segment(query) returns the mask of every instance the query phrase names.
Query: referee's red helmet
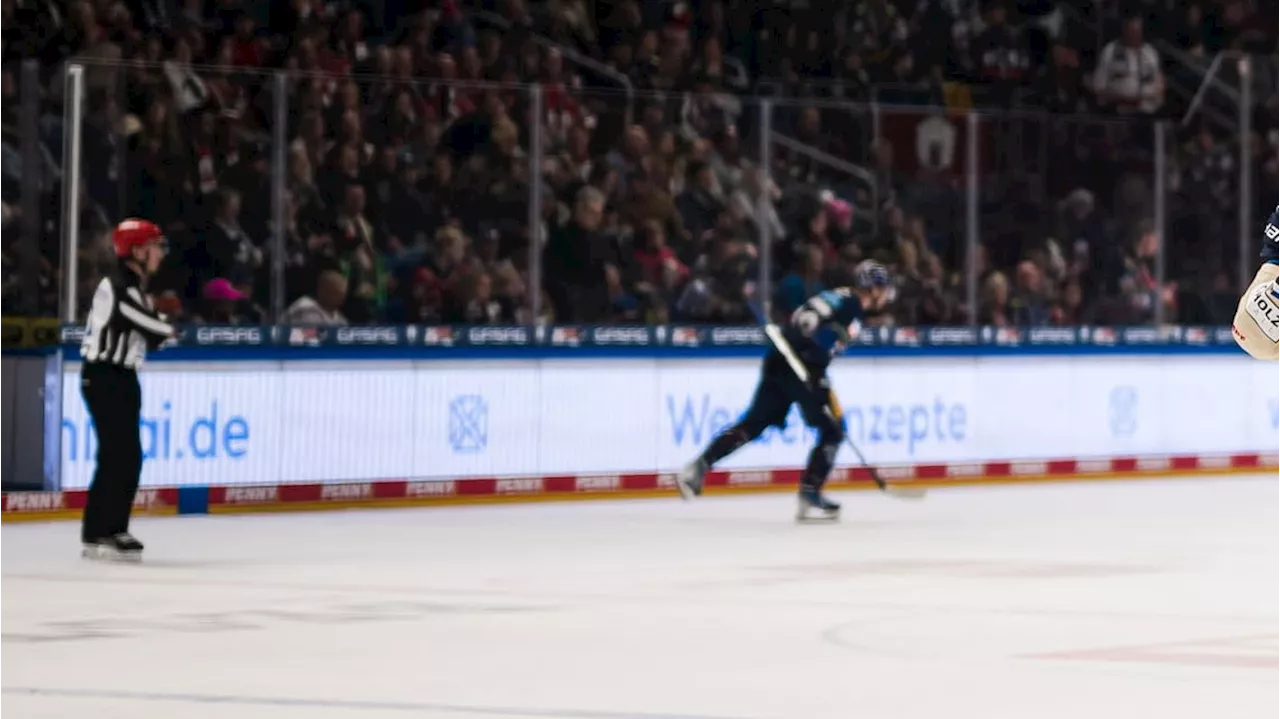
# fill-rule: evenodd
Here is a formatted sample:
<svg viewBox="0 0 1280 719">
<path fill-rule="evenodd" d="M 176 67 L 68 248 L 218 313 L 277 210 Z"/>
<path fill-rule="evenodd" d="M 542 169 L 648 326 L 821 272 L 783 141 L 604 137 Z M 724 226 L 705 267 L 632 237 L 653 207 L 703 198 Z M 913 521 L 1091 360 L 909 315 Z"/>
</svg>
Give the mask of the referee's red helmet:
<svg viewBox="0 0 1280 719">
<path fill-rule="evenodd" d="M 123 221 L 114 229 L 112 237 L 115 252 L 118 257 L 129 257 L 133 248 L 140 247 L 163 240 L 163 233 L 157 225 L 149 221 L 135 218 L 131 218 Z"/>
</svg>

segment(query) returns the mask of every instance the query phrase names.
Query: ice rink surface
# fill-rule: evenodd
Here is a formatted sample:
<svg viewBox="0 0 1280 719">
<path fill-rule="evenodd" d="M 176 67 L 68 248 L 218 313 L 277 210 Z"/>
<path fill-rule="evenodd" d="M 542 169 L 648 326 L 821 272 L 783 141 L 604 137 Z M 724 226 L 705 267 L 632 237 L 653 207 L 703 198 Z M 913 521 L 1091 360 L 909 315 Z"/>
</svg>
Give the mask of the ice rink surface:
<svg viewBox="0 0 1280 719">
<path fill-rule="evenodd" d="M 79 560 L 75 523 L 3 526 L 3 712 L 6 719 L 44 718 L 431 719 L 840 719 L 1273 718 L 1277 715 L 1277 480 L 1273 476 L 961 489 L 933 492 L 925 502 L 901 503 L 869 492 L 847 494 L 842 524 L 797 526 L 790 495 L 717 496 L 686 504 L 675 499 L 137 520 L 134 530 L 150 549 L 142 566 L 100 565 Z"/>
</svg>

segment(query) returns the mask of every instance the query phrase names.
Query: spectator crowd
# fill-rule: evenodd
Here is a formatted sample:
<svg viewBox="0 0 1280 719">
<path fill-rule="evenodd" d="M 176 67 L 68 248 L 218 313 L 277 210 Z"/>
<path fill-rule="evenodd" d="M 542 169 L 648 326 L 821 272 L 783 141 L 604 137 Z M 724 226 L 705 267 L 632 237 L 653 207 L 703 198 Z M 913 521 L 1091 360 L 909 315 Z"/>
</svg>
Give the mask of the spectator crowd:
<svg viewBox="0 0 1280 719">
<path fill-rule="evenodd" d="M 1226 49 L 1260 53 L 1256 68 L 1275 70 L 1276 6 L 1261 0 L 843 0 L 839 2 L 500 0 L 342 0 L 3 0 L 4 309 L 55 313 L 58 303 L 66 64 L 85 62 L 78 288 L 83 313 L 97 279 L 112 264 L 108 230 L 125 216 L 147 217 L 165 228 L 172 251 L 152 289 L 160 306 L 177 321 L 215 323 L 754 323 L 751 305 L 769 300 L 781 316 L 821 289 L 847 284 L 854 264 L 873 257 L 891 266 L 900 290 L 889 322 L 900 324 L 1138 324 L 1151 320 L 1224 324 L 1235 311 L 1240 157 L 1252 163 L 1258 226 L 1277 198 L 1276 84 L 1254 99 L 1254 136 L 1238 138 L 1206 109 L 1183 128 L 1187 65 Z M 23 142 L 40 142 L 39 258 L 28 267 L 21 249 Z M 1164 246 L 1154 224 L 1155 121 L 1169 118 Z M 977 168 L 966 165 L 963 113 L 983 107 Z M 978 243 L 967 246 L 965 170 L 978 176 Z M 24 98 L 39 95 L 38 138 L 19 136 Z M 38 298 L 22 297 L 23 276 L 35 276 Z M 761 121 L 760 96 L 774 98 L 768 124 Z M 277 162 L 285 175 L 282 196 L 271 179 Z M 759 149 L 767 126 L 770 153 L 762 164 Z"/>
</svg>

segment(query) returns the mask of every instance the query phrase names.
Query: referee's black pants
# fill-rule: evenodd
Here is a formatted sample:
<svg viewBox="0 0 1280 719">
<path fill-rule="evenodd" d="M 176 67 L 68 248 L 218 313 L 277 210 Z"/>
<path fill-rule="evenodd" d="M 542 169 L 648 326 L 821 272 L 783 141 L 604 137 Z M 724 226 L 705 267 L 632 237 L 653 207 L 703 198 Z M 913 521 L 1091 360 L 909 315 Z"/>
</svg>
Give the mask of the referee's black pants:
<svg viewBox="0 0 1280 719">
<path fill-rule="evenodd" d="M 81 386 L 97 435 L 97 462 L 83 517 L 82 538 L 87 543 L 127 531 L 133 504 L 139 484 L 143 458 L 139 429 L 141 402 L 140 387 L 136 371 L 109 364 L 85 362 L 82 369 Z"/>
</svg>

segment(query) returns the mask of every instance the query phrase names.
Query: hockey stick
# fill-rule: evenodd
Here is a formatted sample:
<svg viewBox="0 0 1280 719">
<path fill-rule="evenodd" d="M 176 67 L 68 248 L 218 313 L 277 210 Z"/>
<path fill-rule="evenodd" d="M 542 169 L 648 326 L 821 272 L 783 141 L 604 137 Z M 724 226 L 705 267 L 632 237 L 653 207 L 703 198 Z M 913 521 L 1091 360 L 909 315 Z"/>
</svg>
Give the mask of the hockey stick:
<svg viewBox="0 0 1280 719">
<path fill-rule="evenodd" d="M 923 487 L 906 486 L 888 483 L 879 474 L 875 467 L 869 464 L 860 450 L 846 432 L 844 438 L 846 445 L 852 450 L 862 466 L 866 468 L 880 491 L 896 498 L 905 499 L 921 499 L 927 494 Z M 796 376 L 808 387 L 809 381 L 809 374 L 776 324 L 768 323 L 764 325 L 764 333 L 786 361 Z M 824 405 L 824 410 L 833 421 L 839 422 L 828 403 Z"/>
</svg>

